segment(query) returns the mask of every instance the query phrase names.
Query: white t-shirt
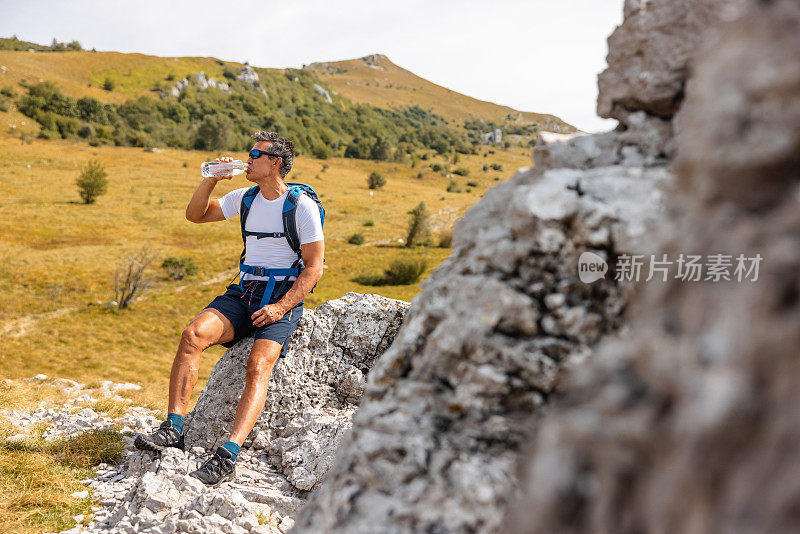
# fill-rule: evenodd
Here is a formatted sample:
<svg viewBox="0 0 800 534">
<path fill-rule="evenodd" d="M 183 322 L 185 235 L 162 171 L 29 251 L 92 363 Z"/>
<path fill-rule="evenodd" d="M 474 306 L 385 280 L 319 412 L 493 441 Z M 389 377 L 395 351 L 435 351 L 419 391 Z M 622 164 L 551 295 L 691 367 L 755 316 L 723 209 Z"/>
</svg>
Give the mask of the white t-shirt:
<svg viewBox="0 0 800 534">
<path fill-rule="evenodd" d="M 244 264 L 269 268 L 290 268 L 297 258 L 297 254 L 290 247 L 286 238 L 264 237 L 260 239 L 249 234 L 246 239 L 246 255 Z M 274 200 L 267 200 L 260 191 L 253 200 L 246 222 L 246 230 L 250 232 L 284 232 L 282 213 L 284 203 L 289 190 Z M 295 214 L 296 227 L 301 245 L 324 240 L 319 209 L 316 202 L 301 192 Z M 240 214 L 242 198 L 249 187 L 244 187 L 230 192 L 218 199 L 221 209 L 226 220 Z M 267 276 L 256 276 L 245 272 L 241 279 L 268 280 Z M 288 277 L 275 275 L 277 281 Z M 289 276 L 288 280 L 294 280 L 297 276 Z"/>
</svg>

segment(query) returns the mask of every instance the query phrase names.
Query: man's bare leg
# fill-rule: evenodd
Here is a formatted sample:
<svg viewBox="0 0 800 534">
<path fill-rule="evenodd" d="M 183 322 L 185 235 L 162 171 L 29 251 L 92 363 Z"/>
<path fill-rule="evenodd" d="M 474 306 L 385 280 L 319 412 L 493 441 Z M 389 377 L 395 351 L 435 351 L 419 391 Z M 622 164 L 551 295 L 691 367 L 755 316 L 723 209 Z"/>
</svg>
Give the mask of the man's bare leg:
<svg viewBox="0 0 800 534">
<path fill-rule="evenodd" d="M 173 362 L 170 378 L 168 413 L 175 413 L 185 417 L 187 411 L 191 392 L 198 379 L 199 362 L 202 353 L 206 348 L 219 343 L 224 343 L 232 340 L 234 335 L 233 324 L 216 309 L 205 309 L 199 313 L 183 331 L 177 352 Z"/>
<path fill-rule="evenodd" d="M 253 428 L 265 405 L 268 383 L 274 366 L 280 354 L 282 346 L 276 341 L 265 339 L 256 339 L 247 362 L 246 379 L 246 384 L 238 404 L 232 432 L 229 440 L 241 446 Z"/>
<path fill-rule="evenodd" d="M 233 339 L 233 327 L 229 320 L 216 310 L 206 309 L 199 313 L 183 331 L 171 372 L 168 411 L 168 419 L 151 435 L 137 434 L 134 440 L 134 446 L 141 450 L 160 452 L 169 446 L 184 449 L 185 444 L 182 431 L 183 417 L 186 413 L 191 392 L 197 381 L 200 356 L 203 350 L 217 343 L 223 343 Z"/>
</svg>

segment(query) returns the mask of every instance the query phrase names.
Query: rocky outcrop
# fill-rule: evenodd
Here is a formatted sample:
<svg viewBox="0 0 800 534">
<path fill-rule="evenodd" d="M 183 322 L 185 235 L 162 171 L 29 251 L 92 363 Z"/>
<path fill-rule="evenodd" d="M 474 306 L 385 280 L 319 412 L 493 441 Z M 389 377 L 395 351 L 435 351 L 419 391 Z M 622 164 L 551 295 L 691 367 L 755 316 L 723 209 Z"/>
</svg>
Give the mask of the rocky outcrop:
<svg viewBox="0 0 800 534">
<path fill-rule="evenodd" d="M 322 96 L 324 100 L 328 103 L 332 103 L 333 102 L 332 98 L 326 89 L 317 84 L 314 84 L 314 88 L 315 92 Z"/>
<path fill-rule="evenodd" d="M 225 82 L 220 82 L 212 77 L 209 77 L 202 71 L 192 76 L 193 83 L 199 90 L 206 90 L 210 88 L 217 88 L 229 94 L 231 93 L 229 84 Z M 179 97 L 186 88 L 188 88 L 191 82 L 187 77 L 180 80 L 173 86 L 160 94 L 162 98 L 169 96 Z"/>
<path fill-rule="evenodd" d="M 189 475 L 228 437 L 244 382 L 247 357 L 253 342 L 249 337 L 227 351 L 215 366 L 193 412 L 187 416 L 184 431 L 188 450 L 169 449 L 158 455 L 134 449 L 132 436 L 125 437 L 125 449 L 118 465 L 100 465 L 96 476 L 84 481 L 93 491 L 75 498 L 90 498 L 99 504 L 92 515 L 68 532 L 136 532 L 163 534 L 174 532 L 280 534 L 293 526 L 293 516 L 326 475 L 341 437 L 348 431 L 372 365 L 391 344 L 402 323 L 409 303 L 372 294 L 347 293 L 342 297 L 305 310 L 284 357 L 276 363 L 271 377 L 266 406 L 237 459 L 237 478 L 217 488 L 208 488 Z M 65 409 L 41 407 L 31 414 L 4 410 L 0 415 L 13 421 L 18 429 L 15 440 L 25 440 L 30 428 L 42 423 L 51 426 L 46 435 L 55 439 L 97 428 L 122 427 L 122 431 L 151 432 L 160 422 L 149 409 L 131 408 L 129 414 L 114 420 L 89 408 L 73 413 Z M 78 404 L 93 396 L 77 382 L 67 381 L 64 386 Z M 103 398 L 136 385 L 101 382 Z"/>
<path fill-rule="evenodd" d="M 384 353 L 368 378 L 367 389 L 351 433 L 344 438 L 329 476 L 298 515 L 295 532 L 490 532 L 501 522 L 509 503 L 509 488 L 519 448 L 526 442 L 530 426 L 529 416 L 538 412 L 553 391 L 562 371 L 591 355 L 593 346 L 604 336 L 619 329 L 626 302 L 626 287 L 610 275 L 589 285 L 578 280 L 578 259 L 587 251 L 611 263 L 619 254 L 650 251 L 656 242 L 657 223 L 661 217 L 661 187 L 670 183 L 670 173 L 662 167 L 643 168 L 616 165 L 584 170 L 572 168 L 524 169 L 489 191 L 456 223 L 452 255 L 425 280 L 393 345 Z"/>
<path fill-rule="evenodd" d="M 527 494 L 507 528 L 510 532 L 622 533 L 647 532 L 797 532 L 800 528 L 800 474 L 800 358 L 800 300 L 800 189 L 800 69 L 795 59 L 800 53 L 800 4 L 789 0 L 751 3 L 743 18 L 730 22 L 699 57 L 687 90 L 677 142 L 680 180 L 674 203 L 680 211 L 679 230 L 668 251 L 763 257 L 757 281 L 677 282 L 647 286 L 632 305 L 630 336 L 601 348 L 598 357 L 576 371 L 563 387 L 563 397 L 541 422 L 529 459 L 519 470 Z"/>
<path fill-rule="evenodd" d="M 259 86 L 259 75 L 252 66 L 248 65 L 244 65 L 240 72 L 237 76 L 237 80 L 239 80 L 249 84 L 251 87 L 255 87 Z"/>
<path fill-rule="evenodd" d="M 288 353 L 276 363 L 270 381 L 265 408 L 244 445 L 253 447 L 265 462 L 276 467 L 298 490 L 309 491 L 317 486 L 330 466 L 338 443 L 349 428 L 363 390 L 367 374 L 378 356 L 384 352 L 392 342 L 402 322 L 407 306 L 406 302 L 370 294 L 347 293 L 339 299 L 328 301 L 313 309 L 306 309 L 291 339 Z M 246 364 L 252 343 L 252 338 L 231 347 L 217 363 L 193 411 L 187 415 L 186 430 L 187 445 L 212 450 L 227 440 L 232 426 L 238 401 L 244 388 Z"/>
</svg>

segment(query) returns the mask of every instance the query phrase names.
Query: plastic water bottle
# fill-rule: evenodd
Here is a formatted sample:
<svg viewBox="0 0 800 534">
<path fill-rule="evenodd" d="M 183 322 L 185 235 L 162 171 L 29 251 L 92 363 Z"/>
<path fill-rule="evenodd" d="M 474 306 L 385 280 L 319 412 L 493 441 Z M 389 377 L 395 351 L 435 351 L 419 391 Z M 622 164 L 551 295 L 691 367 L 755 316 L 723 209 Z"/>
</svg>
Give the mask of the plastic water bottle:
<svg viewBox="0 0 800 534">
<path fill-rule="evenodd" d="M 201 175 L 204 177 L 218 177 L 228 175 L 240 175 L 244 173 L 247 168 L 247 164 L 240 160 L 234 160 L 229 162 L 218 161 L 204 162 L 201 165 Z"/>
</svg>

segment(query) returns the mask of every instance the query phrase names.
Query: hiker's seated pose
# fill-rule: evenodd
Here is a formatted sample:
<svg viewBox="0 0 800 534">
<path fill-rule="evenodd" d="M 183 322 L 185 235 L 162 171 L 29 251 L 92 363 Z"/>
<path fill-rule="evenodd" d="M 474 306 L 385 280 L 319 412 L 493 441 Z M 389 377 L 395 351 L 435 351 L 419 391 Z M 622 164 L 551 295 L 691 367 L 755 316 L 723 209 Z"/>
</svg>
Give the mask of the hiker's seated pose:
<svg viewBox="0 0 800 534">
<path fill-rule="evenodd" d="M 257 132 L 252 136 L 256 142 L 249 154 L 246 179 L 258 185 L 234 190 L 215 201 L 209 197 L 219 179 L 231 179 L 232 175 L 204 178 L 186 208 L 186 218 L 193 223 L 221 222 L 239 214 L 245 248 L 240 259 L 240 283 L 228 285 L 226 292 L 213 300 L 183 331 L 170 376 L 168 419 L 151 435 L 136 435 L 135 446 L 142 450 L 161 451 L 167 447 L 184 448 L 183 424 L 191 392 L 197 381 L 201 352 L 217 343 L 230 348 L 242 338 L 252 335 L 255 339 L 247 363 L 245 387 L 237 407 L 233 428 L 228 439 L 205 464 L 191 474 L 208 485 L 216 485 L 234 477 L 235 464 L 241 445 L 252 429 L 265 405 L 268 382 L 275 362 L 285 354 L 288 340 L 303 313 L 303 299 L 313 289 L 323 272 L 324 239 L 323 235 L 324 211 L 312 187 L 284 181 L 293 164 L 294 146 L 292 142 L 271 132 Z"/>
</svg>

